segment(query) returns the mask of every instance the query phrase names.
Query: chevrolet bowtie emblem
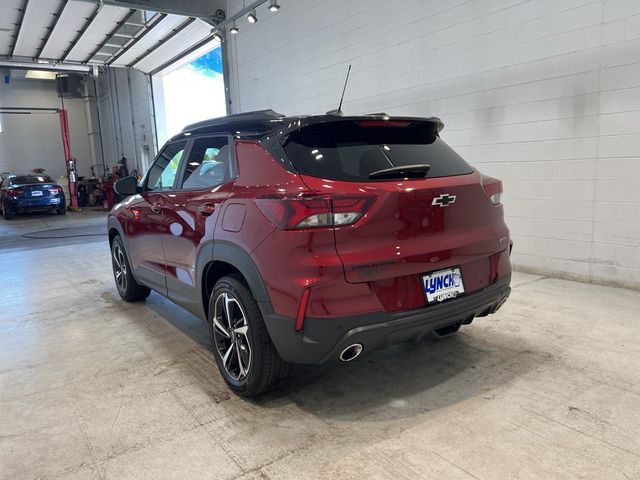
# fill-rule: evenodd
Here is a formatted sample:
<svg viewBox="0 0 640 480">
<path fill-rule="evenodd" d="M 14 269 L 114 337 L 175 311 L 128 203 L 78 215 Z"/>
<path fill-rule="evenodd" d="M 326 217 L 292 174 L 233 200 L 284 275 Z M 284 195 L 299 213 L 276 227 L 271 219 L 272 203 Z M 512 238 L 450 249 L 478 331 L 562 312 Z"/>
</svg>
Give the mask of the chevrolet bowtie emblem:
<svg viewBox="0 0 640 480">
<path fill-rule="evenodd" d="M 446 207 L 447 206 L 454 203 L 456 199 L 455 195 L 446 194 L 442 194 L 437 197 L 434 198 L 431 205 L 434 206 Z"/>
</svg>

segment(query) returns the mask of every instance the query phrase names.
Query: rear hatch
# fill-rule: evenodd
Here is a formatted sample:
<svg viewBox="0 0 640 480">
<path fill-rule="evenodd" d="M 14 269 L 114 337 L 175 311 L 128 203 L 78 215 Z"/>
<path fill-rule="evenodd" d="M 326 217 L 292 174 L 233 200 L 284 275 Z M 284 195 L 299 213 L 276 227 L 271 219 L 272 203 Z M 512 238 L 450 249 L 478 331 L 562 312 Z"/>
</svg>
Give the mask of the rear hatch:
<svg viewBox="0 0 640 480">
<path fill-rule="evenodd" d="M 32 199 L 38 199 L 48 197 L 52 194 L 50 190 L 54 188 L 54 184 L 33 184 L 29 185 L 22 185 L 18 188 L 24 192 L 19 198 Z"/>
<path fill-rule="evenodd" d="M 285 151 L 310 189 L 331 196 L 360 196 L 371 199 L 361 219 L 350 225 L 335 227 L 335 247 L 344 267 L 345 279 L 353 283 L 370 282 L 380 292 L 387 290 L 420 290 L 412 293 L 420 300 L 401 300 L 404 306 L 416 306 L 422 302 L 421 279 L 424 274 L 452 267 L 460 268 L 466 293 L 480 289 L 490 282 L 492 256 L 508 247 L 508 231 L 504 223 L 502 207 L 491 200 L 491 194 L 501 190 L 500 182 L 477 173 L 438 136 L 437 123 L 428 121 L 376 120 L 339 120 L 311 125 L 290 134 L 284 144 Z M 391 303 L 398 303 L 397 298 L 390 298 Z"/>
<path fill-rule="evenodd" d="M 59 187 L 55 184 L 51 178 L 45 175 L 29 175 L 25 176 L 17 176 L 12 179 L 10 190 L 14 193 L 14 196 L 22 200 L 39 200 L 57 194 L 59 191 Z"/>
</svg>

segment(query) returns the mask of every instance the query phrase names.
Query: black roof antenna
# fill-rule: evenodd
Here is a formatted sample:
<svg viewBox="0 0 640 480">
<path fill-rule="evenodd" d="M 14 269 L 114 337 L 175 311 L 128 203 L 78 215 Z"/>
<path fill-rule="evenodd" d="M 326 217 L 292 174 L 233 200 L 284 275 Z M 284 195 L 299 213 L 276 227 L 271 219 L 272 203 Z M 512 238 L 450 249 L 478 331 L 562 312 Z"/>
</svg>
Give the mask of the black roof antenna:
<svg viewBox="0 0 640 480">
<path fill-rule="evenodd" d="M 347 73 L 343 90 L 339 105 L 337 110 L 332 110 L 327 112 L 327 115 L 342 116 L 343 116 L 343 113 L 341 109 L 346 89 L 348 81 L 351 68 L 351 64 L 350 63 Z"/>
</svg>

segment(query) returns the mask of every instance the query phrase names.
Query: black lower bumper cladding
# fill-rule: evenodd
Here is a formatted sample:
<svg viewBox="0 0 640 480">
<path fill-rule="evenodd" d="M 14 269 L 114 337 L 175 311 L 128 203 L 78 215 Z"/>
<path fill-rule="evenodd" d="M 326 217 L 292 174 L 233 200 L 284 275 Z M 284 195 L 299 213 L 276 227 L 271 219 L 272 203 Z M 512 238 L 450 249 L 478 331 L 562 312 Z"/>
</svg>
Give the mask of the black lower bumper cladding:
<svg viewBox="0 0 640 480">
<path fill-rule="evenodd" d="M 380 312 L 352 317 L 332 318 L 305 318 L 303 332 L 295 332 L 294 320 L 274 314 L 267 303 L 261 305 L 269 333 L 280 355 L 285 361 L 296 363 L 319 364 L 329 360 L 337 360 L 344 349 L 353 344 L 362 344 L 365 352 L 402 342 L 416 340 L 433 332 L 454 331 L 458 328 L 448 328 L 470 323 L 476 317 L 481 317 L 495 312 L 506 300 L 510 293 L 510 275 L 499 279 L 497 283 L 477 292 L 418 310 L 395 313 Z"/>
</svg>

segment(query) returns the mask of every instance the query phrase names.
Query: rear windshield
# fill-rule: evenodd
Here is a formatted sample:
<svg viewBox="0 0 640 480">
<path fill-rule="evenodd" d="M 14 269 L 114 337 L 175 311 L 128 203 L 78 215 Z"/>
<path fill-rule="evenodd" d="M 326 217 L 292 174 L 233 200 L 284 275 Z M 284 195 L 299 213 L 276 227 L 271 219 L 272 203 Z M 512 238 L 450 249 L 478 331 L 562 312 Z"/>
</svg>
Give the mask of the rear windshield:
<svg viewBox="0 0 640 480">
<path fill-rule="evenodd" d="M 42 175 L 32 175 L 28 176 L 18 176 L 14 177 L 10 180 L 11 184 L 18 185 L 34 184 L 45 183 L 52 183 L 52 179 L 48 176 Z"/>
<path fill-rule="evenodd" d="M 474 170 L 438 136 L 435 123 L 422 121 L 375 121 L 371 120 L 353 121 L 349 120 L 316 124 L 305 127 L 289 135 L 284 144 L 287 155 L 299 172 L 307 175 L 334 180 L 351 181 L 369 181 L 369 175 L 374 172 L 394 167 L 422 164 L 431 165 L 426 178 L 468 174 Z"/>
</svg>

